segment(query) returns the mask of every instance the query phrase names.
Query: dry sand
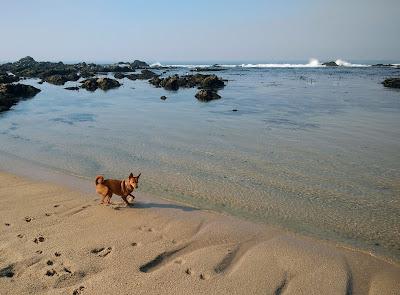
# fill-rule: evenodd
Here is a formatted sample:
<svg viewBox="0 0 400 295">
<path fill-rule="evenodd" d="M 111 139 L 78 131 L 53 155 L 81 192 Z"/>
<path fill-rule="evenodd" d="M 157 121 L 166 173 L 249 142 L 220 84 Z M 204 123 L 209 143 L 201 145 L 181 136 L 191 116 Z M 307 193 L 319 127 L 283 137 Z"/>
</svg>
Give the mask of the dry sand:
<svg viewBox="0 0 400 295">
<path fill-rule="evenodd" d="M 134 207 L 125 208 L 119 198 L 114 196 L 112 200 L 116 204 L 108 207 L 99 205 L 99 197 L 94 193 L 75 191 L 59 185 L 36 181 L 0 172 L 0 294 L 400 294 L 400 266 L 358 251 L 344 248 L 338 245 L 301 236 L 268 226 L 251 223 L 217 213 L 200 210 L 138 194 Z"/>
</svg>

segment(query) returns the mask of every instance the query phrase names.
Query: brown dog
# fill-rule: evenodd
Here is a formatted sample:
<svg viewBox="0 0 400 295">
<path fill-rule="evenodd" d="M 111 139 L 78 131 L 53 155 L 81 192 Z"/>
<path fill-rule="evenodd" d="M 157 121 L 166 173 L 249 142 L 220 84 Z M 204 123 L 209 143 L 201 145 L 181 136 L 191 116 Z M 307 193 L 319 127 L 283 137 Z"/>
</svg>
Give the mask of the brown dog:
<svg viewBox="0 0 400 295">
<path fill-rule="evenodd" d="M 102 196 L 101 204 L 107 204 L 105 205 L 111 204 L 110 201 L 113 194 L 121 196 L 124 202 L 129 206 L 131 204 L 126 200 L 129 195 L 134 198 L 136 197 L 131 194 L 134 189 L 138 188 L 138 183 L 141 173 L 137 176 L 135 176 L 131 173 L 127 179 L 121 180 L 110 179 L 106 179 L 102 176 L 96 176 L 95 182 L 96 186 L 96 192 Z"/>
</svg>

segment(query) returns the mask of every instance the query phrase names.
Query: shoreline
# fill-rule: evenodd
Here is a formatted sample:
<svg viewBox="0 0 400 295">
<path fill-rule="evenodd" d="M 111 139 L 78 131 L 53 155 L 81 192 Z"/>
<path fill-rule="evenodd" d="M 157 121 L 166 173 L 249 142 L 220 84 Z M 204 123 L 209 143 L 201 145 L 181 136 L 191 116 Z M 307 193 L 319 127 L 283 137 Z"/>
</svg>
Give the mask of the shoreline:
<svg viewBox="0 0 400 295">
<path fill-rule="evenodd" d="M 0 168 L 0 173 L 8 173 L 22 177 L 26 177 L 34 181 L 44 182 L 58 185 L 68 189 L 76 190 L 86 194 L 95 194 L 94 184 L 92 186 L 92 179 L 84 176 L 71 174 L 67 171 L 63 171 L 52 167 L 47 167 L 39 164 L 11 154 L 5 157 L 3 152 L 0 156 L 1 163 Z M 310 232 L 298 232 L 290 228 L 277 224 L 272 224 L 255 219 L 247 218 L 245 216 L 237 215 L 225 211 L 212 208 L 206 208 L 194 205 L 188 202 L 162 196 L 158 196 L 148 193 L 144 193 L 139 190 L 137 194 L 146 199 L 151 200 L 160 200 L 193 208 L 203 211 L 211 212 L 236 219 L 241 221 L 250 223 L 261 226 L 265 226 L 295 235 L 331 244 L 348 250 L 366 254 L 391 264 L 399 265 L 400 263 L 396 256 L 389 252 L 372 250 L 365 246 L 361 242 L 355 241 L 348 241 L 341 239 L 335 239 L 331 237 L 326 237 Z M 120 198 L 114 195 L 113 200 Z M 10 161 L 9 157 L 14 159 Z"/>
<path fill-rule="evenodd" d="M 89 192 L 74 190 L 45 179 L 38 181 L 0 171 L 0 196 L 2 224 L 0 249 L 3 253 L 0 267 L 2 271 L 11 265 L 14 273 L 12 278 L 0 277 L 0 285 L 12 295 L 17 281 L 21 292 L 26 294 L 31 286 L 26 277 L 37 276 L 38 284 L 34 287 L 46 292 L 72 292 L 82 286 L 89 292 L 95 292 L 109 276 L 113 278 L 109 286 L 101 286 L 109 291 L 123 293 L 134 288 L 139 294 L 157 290 L 156 286 L 165 288 L 165 294 L 177 293 L 182 294 L 190 290 L 194 293 L 225 293 L 234 292 L 243 294 L 250 290 L 254 293 L 272 293 L 282 287 L 289 292 L 303 291 L 324 293 L 381 294 L 383 290 L 396 292 L 399 285 L 400 265 L 394 262 L 390 262 L 355 249 L 349 249 L 332 242 L 305 236 L 263 224 L 258 224 L 216 212 L 203 210 L 159 199 L 138 192 L 135 205 L 131 208 L 121 207 L 119 198 L 114 196 L 112 201 L 116 204 L 110 207 L 98 206 L 99 199 L 93 189 Z M 57 267 L 50 267 L 45 264 L 52 252 L 62 251 L 64 260 Z M 123 283 L 124 279 L 117 276 L 128 272 L 135 278 L 134 283 Z M 104 255 L 105 265 L 93 260 L 93 253 L 101 249 L 95 259 Z M 46 241 L 35 243 L 34 239 L 36 235 L 43 235 Z M 30 248 L 39 246 L 44 253 L 38 254 Z M 50 278 L 46 274 L 49 269 L 57 272 Z M 91 187 L 84 179 L 81 183 Z M 120 283 L 116 289 L 114 279 Z M 63 271 L 64 265 L 70 272 Z M 27 222 L 27 216 L 33 221 Z"/>
</svg>

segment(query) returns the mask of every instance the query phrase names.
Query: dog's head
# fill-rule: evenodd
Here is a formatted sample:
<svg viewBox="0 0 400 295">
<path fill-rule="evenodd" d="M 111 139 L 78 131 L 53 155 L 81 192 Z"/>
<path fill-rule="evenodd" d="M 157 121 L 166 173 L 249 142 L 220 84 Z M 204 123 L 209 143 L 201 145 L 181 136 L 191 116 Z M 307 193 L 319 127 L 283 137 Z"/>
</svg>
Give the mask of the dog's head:
<svg viewBox="0 0 400 295">
<path fill-rule="evenodd" d="M 139 188 L 138 187 L 138 184 L 139 178 L 141 174 L 140 172 L 137 176 L 133 176 L 133 173 L 130 173 L 129 178 L 128 176 L 129 184 L 135 189 Z"/>
</svg>

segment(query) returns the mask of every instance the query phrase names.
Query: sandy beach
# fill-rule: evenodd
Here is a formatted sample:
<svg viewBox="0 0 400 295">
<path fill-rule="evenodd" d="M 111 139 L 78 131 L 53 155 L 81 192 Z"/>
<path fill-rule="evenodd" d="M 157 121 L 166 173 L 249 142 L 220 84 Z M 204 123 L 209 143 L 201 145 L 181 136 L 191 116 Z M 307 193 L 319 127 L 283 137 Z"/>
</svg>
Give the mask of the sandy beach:
<svg viewBox="0 0 400 295">
<path fill-rule="evenodd" d="M 119 198 L 113 196 L 114 205 L 108 207 L 99 205 L 99 197 L 92 193 L 0 172 L 0 294 L 400 294 L 400 265 L 356 250 L 294 234 L 280 229 L 248 222 L 221 214 L 172 203 L 136 193 L 135 205 L 126 209 Z"/>
</svg>

